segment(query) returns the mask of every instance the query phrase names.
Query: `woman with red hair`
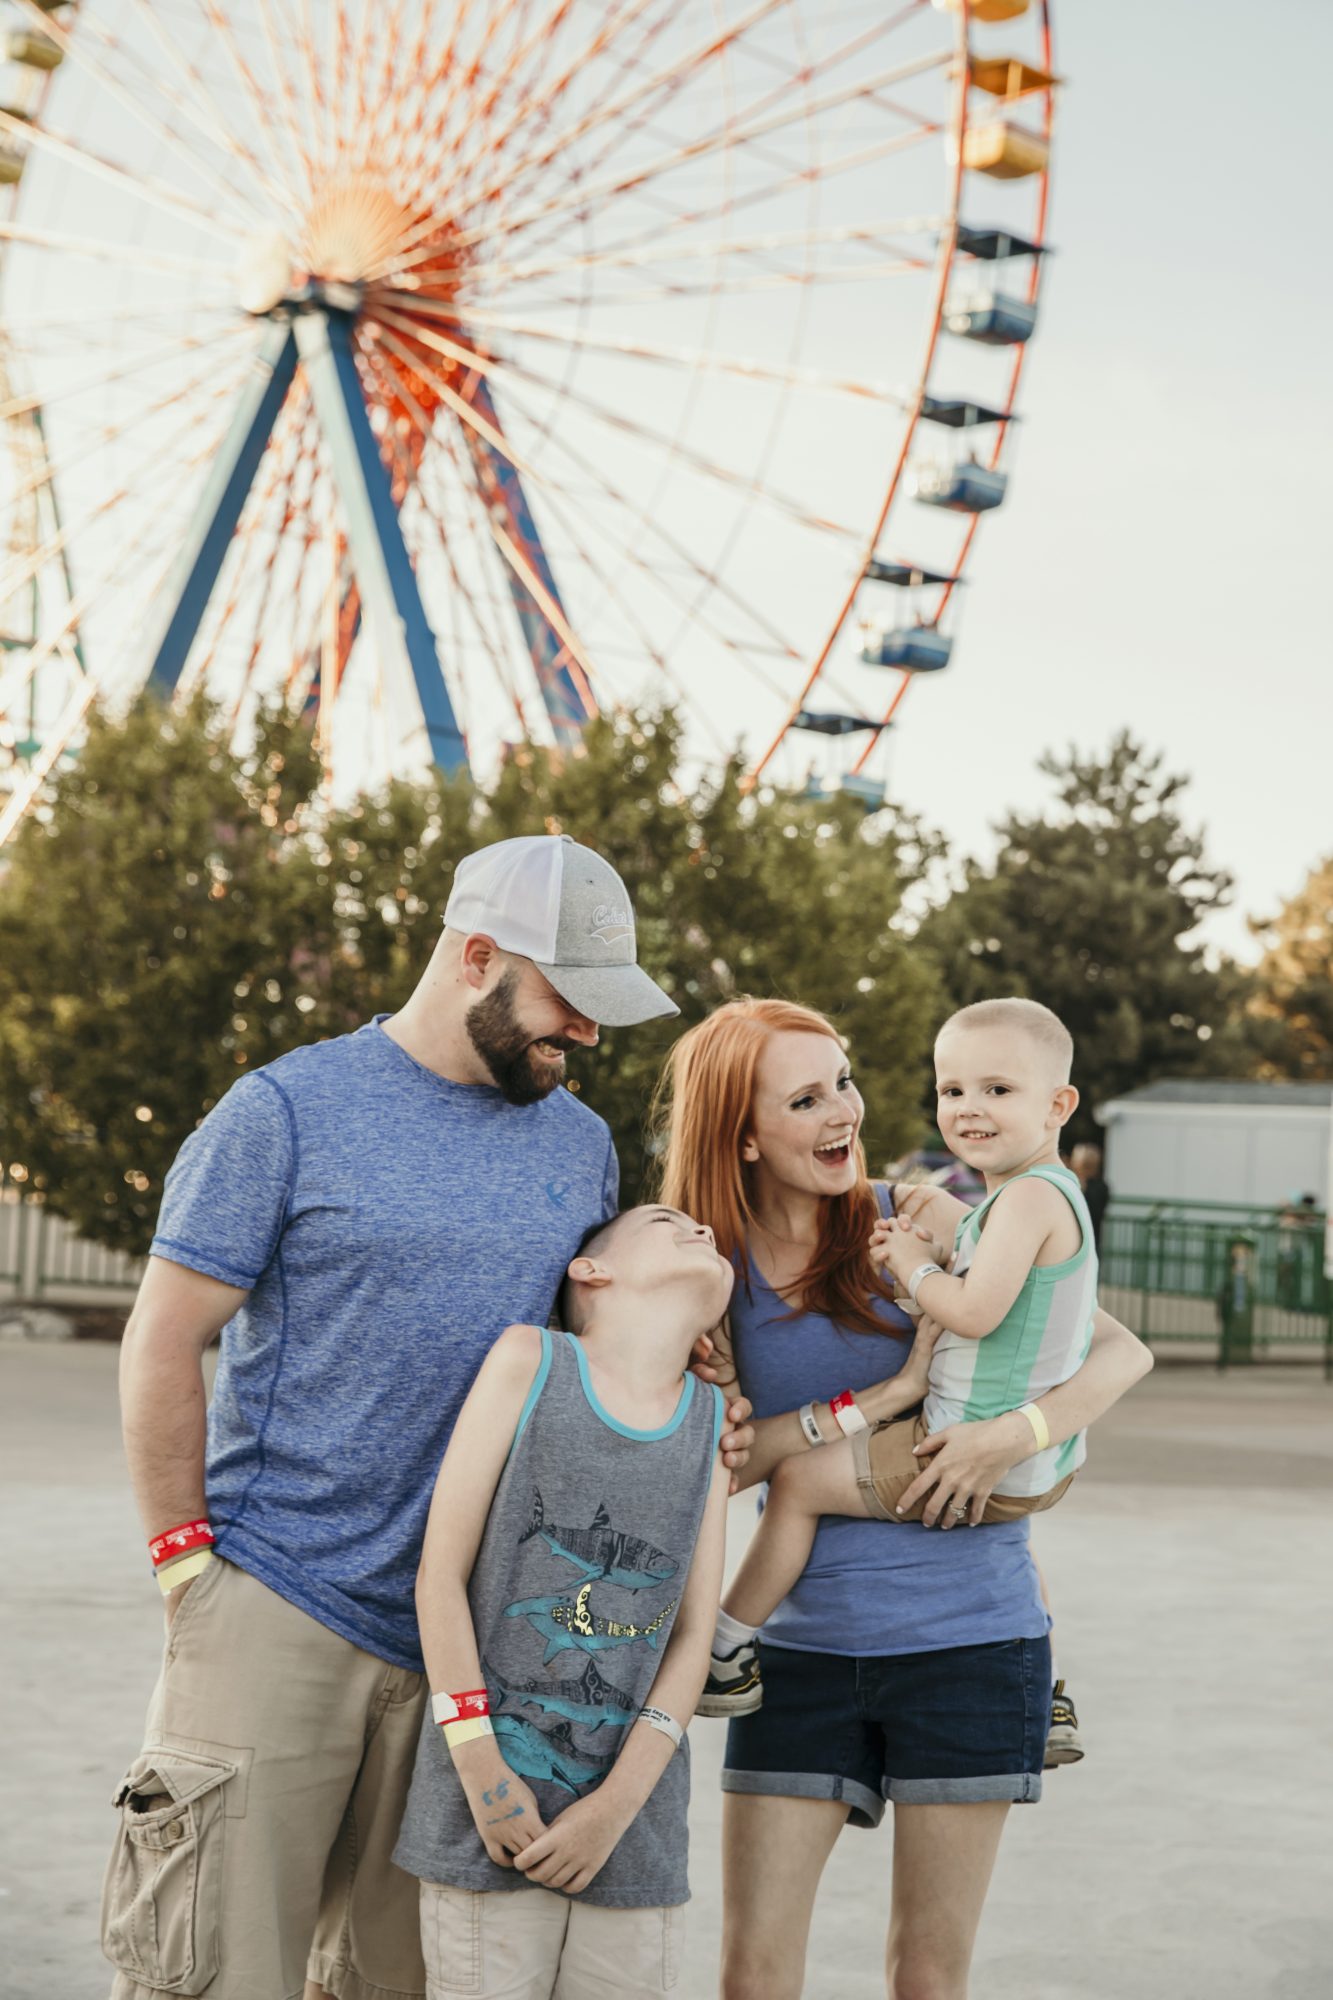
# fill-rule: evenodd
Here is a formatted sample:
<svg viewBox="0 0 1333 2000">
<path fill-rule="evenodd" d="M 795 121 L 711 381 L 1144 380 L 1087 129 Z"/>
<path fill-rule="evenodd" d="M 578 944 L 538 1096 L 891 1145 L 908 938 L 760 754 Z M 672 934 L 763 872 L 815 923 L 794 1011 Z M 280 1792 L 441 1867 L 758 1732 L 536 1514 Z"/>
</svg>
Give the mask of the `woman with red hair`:
<svg viewBox="0 0 1333 2000">
<path fill-rule="evenodd" d="M 821 1874 L 843 1825 L 876 1826 L 888 1801 L 896 1812 L 886 1980 L 891 2000 L 965 2000 L 975 1934 L 1009 1805 L 1039 1798 L 1051 1693 L 1049 1624 L 1024 1520 L 956 1535 L 1002 1476 L 1037 1447 L 1028 1418 L 1015 1414 L 941 1431 L 926 1442 L 920 1486 L 935 1487 L 922 1524 L 825 1517 L 803 1578 L 763 1630 L 763 1706 L 730 1721 L 725 1764 L 723 2000 L 795 2000 L 802 1990 L 808 1930 Z M 661 1088 L 666 1137 L 662 1201 L 710 1225 L 720 1250 L 737 1264 L 728 1359 L 755 1409 L 755 1441 L 740 1485 L 765 1482 L 783 1459 L 841 1435 L 834 1400 L 850 1389 L 869 1423 L 896 1413 L 925 1390 L 932 1326 L 918 1340 L 868 1259 L 873 1223 L 894 1209 L 891 1190 L 868 1179 L 860 1138 L 863 1112 L 841 1036 L 823 1015 L 782 1001 L 744 999 L 725 1004 L 674 1045 Z M 1038 1400 L 1054 1443 L 1088 1426 L 1147 1370 L 1147 1354 L 1131 1333 L 1099 1312 L 1091 1352 L 1076 1376 Z M 952 1237 L 954 1204 L 915 1190 L 911 1218 L 937 1237 Z"/>
</svg>

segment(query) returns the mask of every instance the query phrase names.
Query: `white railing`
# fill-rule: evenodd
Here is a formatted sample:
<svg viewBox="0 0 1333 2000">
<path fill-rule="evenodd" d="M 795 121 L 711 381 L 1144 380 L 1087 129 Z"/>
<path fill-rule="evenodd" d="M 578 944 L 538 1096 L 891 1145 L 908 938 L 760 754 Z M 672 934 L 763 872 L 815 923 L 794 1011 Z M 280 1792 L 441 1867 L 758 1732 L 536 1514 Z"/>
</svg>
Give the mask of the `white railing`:
<svg viewBox="0 0 1333 2000">
<path fill-rule="evenodd" d="M 53 1305 L 113 1305 L 131 1301 L 144 1269 L 144 1261 L 81 1239 L 72 1224 L 48 1210 L 41 1202 L 20 1199 L 14 1190 L 0 1192 L 0 1300 L 16 1299 Z"/>
</svg>

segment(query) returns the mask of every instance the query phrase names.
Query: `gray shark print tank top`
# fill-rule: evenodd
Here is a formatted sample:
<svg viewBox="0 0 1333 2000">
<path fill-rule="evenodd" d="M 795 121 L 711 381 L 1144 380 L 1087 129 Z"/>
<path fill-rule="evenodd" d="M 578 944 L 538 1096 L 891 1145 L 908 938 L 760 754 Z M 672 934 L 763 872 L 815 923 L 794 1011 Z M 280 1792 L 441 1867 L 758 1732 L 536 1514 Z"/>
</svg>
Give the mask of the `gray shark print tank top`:
<svg viewBox="0 0 1333 2000">
<path fill-rule="evenodd" d="M 499 1750 L 531 1788 L 547 1823 L 604 1779 L 653 1684 L 681 1600 L 711 1480 L 724 1409 L 721 1393 L 686 1375 L 676 1412 L 659 1430 L 638 1431 L 619 1423 L 598 1402 L 582 1347 L 570 1333 L 543 1332 L 542 1356 L 491 1510 L 469 1587 L 471 1612 Z M 521 1891 L 523 1875 L 494 1865 L 484 1850 L 440 1730 L 427 1710 L 395 1862 L 424 1880 L 477 1890 Z M 607 1907 L 658 1907 L 687 1901 L 688 1746 L 675 1754 L 649 1799 L 580 1900 Z"/>
</svg>

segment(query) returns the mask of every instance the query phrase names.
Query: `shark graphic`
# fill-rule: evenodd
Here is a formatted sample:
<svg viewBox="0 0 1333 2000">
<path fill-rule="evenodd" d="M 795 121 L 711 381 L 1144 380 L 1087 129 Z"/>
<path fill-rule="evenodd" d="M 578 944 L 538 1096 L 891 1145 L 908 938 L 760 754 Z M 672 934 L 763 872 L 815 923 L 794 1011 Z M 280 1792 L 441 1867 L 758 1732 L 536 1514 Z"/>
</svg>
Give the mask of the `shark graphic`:
<svg viewBox="0 0 1333 2000">
<path fill-rule="evenodd" d="M 637 1711 L 623 1693 L 607 1681 L 598 1670 L 595 1660 L 589 1655 L 581 1677 L 520 1686 L 509 1683 L 489 1666 L 484 1667 L 484 1678 L 488 1686 L 494 1689 L 500 1702 L 508 1701 L 562 1717 L 593 1732 L 605 1725 L 622 1725 L 630 1721 Z"/>
<path fill-rule="evenodd" d="M 580 1587 L 575 1598 L 548 1596 L 515 1602 L 506 1607 L 505 1617 L 527 1617 L 535 1630 L 548 1641 L 542 1664 L 547 1664 L 563 1650 L 575 1649 L 592 1654 L 642 1640 L 656 1650 L 658 1635 L 679 1600 L 671 1600 L 649 1624 L 622 1623 L 592 1614 L 587 1605 L 592 1586 L 591 1580 Z"/>
<path fill-rule="evenodd" d="M 540 1490 L 535 1488 L 532 1521 L 520 1539 L 520 1544 L 540 1535 L 554 1554 L 574 1565 L 588 1581 L 608 1581 L 630 1590 L 644 1589 L 666 1581 L 676 1574 L 680 1565 L 665 1552 L 644 1540 L 614 1529 L 604 1502 L 599 1505 L 588 1528 L 547 1524 Z"/>
<path fill-rule="evenodd" d="M 560 1786 L 574 1794 L 605 1776 L 615 1762 L 615 1755 L 590 1757 L 574 1747 L 570 1723 L 561 1720 L 545 1733 L 526 1719 L 501 1713 L 493 1718 L 495 1735 L 505 1762 L 523 1778 L 544 1780 Z"/>
</svg>

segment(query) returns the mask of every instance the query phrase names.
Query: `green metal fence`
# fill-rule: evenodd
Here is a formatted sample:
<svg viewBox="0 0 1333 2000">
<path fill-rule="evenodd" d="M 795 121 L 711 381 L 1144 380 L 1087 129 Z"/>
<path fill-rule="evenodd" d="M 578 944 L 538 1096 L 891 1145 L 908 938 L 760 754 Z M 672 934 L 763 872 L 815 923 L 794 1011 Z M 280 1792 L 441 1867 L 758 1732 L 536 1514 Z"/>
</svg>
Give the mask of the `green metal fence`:
<svg viewBox="0 0 1333 2000">
<path fill-rule="evenodd" d="M 1212 1344 L 1220 1367 L 1304 1352 L 1313 1358 L 1323 1357 L 1325 1373 L 1333 1377 L 1333 1287 L 1324 1271 L 1325 1216 L 1317 1212 L 1116 1199 L 1102 1227 L 1099 1295 L 1102 1303 L 1151 1343 Z"/>
</svg>

